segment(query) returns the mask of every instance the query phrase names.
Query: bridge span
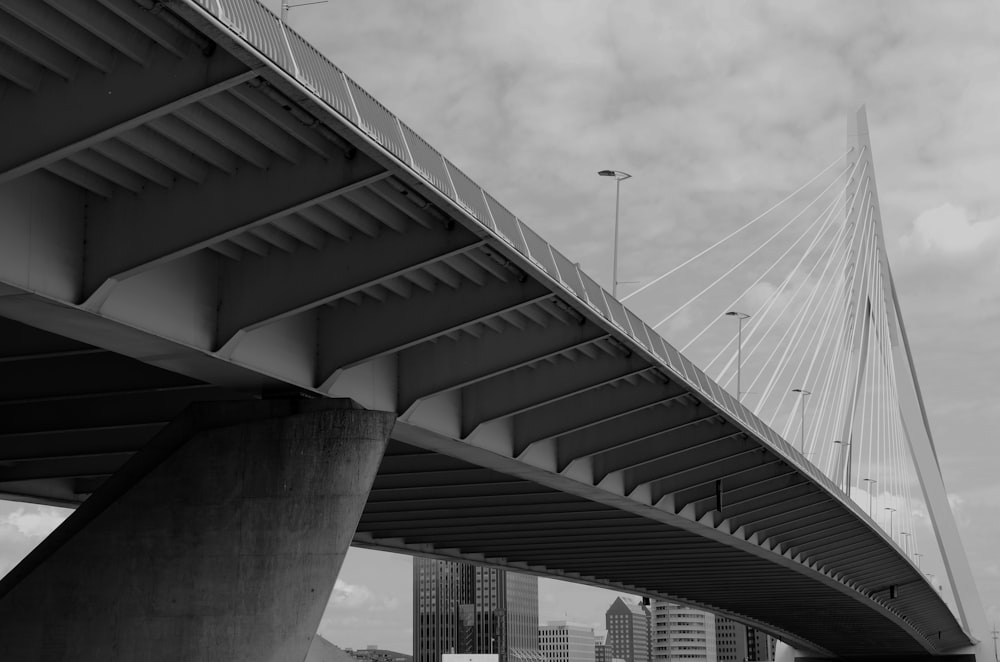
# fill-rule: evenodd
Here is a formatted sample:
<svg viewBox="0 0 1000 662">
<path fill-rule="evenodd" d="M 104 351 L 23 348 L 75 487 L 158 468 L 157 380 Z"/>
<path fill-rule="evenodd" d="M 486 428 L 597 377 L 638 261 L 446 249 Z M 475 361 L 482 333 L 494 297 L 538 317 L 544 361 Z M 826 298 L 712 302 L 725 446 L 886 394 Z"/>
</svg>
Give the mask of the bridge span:
<svg viewBox="0 0 1000 662">
<path fill-rule="evenodd" d="M 214 659 L 237 659 L 239 648 L 197 628 L 199 613 L 239 612 L 218 622 L 238 635 L 273 617 L 274 604 L 302 604 L 295 623 L 269 629 L 259 659 L 307 648 L 347 544 L 478 562 L 694 604 L 747 622 L 820 657 L 944 655 L 966 650 L 976 639 L 891 538 L 802 455 L 335 66 L 251 0 L 90 0 L 71 3 L 0 0 L 0 483 L 4 498 L 80 506 L 72 518 L 1 583 L 2 647 L 32 659 L 61 659 L 58 646 L 89 646 L 59 638 L 94 636 L 93 651 L 133 660 L 145 635 L 165 646 L 148 659 L 180 659 L 186 654 L 164 642 L 180 629 L 195 648 L 211 638 Z M 135 542 L 166 535 L 170 558 L 198 568 L 200 554 L 240 566 L 258 558 L 251 572 L 207 578 L 214 590 L 225 582 L 261 582 L 253 599 L 220 589 L 221 606 L 196 582 L 145 572 L 160 552 Z M 229 481 L 271 480 L 284 477 L 237 509 L 202 495 Z M 96 606 L 116 604 L 124 582 L 152 603 L 113 627 Z M 311 491 L 284 511 L 280 502 L 299 480 Z M 259 445 L 255 431 L 266 429 L 281 450 Z M 351 485 L 350 498 L 325 492 L 329 485 Z M 361 412 L 391 412 L 389 428 Z M 330 517 L 321 525 L 310 519 L 317 508 Z M 245 473 L 228 476 L 237 456 Z M 239 544 L 212 537 L 223 531 Z"/>
</svg>

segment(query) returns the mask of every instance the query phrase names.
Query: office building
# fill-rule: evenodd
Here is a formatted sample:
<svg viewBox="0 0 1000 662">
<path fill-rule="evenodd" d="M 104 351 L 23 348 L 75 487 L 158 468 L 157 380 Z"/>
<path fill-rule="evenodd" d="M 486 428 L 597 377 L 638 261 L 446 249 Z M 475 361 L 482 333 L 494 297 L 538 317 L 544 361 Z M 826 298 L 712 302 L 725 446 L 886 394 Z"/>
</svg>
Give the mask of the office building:
<svg viewBox="0 0 1000 662">
<path fill-rule="evenodd" d="M 542 654 L 548 662 L 596 662 L 595 657 L 594 632 L 593 628 L 586 626 L 565 621 L 553 621 L 539 627 L 539 648 Z"/>
<path fill-rule="evenodd" d="M 544 662 L 538 648 L 538 586 L 536 577 L 468 563 L 413 557 L 413 646 L 414 662 L 439 662 L 444 653 L 493 653 L 499 655 L 499 662 Z"/>
<path fill-rule="evenodd" d="M 683 661 L 688 662 L 716 662 L 716 631 L 714 614 L 689 607 L 668 602 L 656 600 L 652 604 L 652 634 L 653 662 Z"/>
<path fill-rule="evenodd" d="M 619 658 L 627 662 L 650 662 L 651 643 L 650 636 L 650 614 L 642 605 L 625 600 L 619 597 L 612 604 L 606 612 L 606 622 L 607 634 L 606 645 L 613 658 Z"/>
<path fill-rule="evenodd" d="M 594 648 L 595 662 L 610 662 L 613 658 L 612 652 L 606 645 L 603 637 L 596 637 L 594 641 Z"/>
<path fill-rule="evenodd" d="M 762 631 L 751 627 L 746 627 L 747 653 L 747 660 L 752 662 L 763 661 L 769 661 L 774 659 L 775 651 L 777 640 L 773 637 Z"/>
<path fill-rule="evenodd" d="M 742 624 L 724 617 L 716 616 L 716 655 L 718 662 L 744 662 L 749 659 L 748 654 L 747 632 L 748 628 Z"/>
</svg>

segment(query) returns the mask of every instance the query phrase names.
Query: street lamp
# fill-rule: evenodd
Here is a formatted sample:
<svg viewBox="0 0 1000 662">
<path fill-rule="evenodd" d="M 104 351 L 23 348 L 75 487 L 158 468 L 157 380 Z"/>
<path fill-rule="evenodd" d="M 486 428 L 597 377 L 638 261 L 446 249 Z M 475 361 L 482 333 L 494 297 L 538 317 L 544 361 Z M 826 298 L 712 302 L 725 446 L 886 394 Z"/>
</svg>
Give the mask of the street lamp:
<svg viewBox="0 0 1000 662">
<path fill-rule="evenodd" d="M 800 402 L 801 425 L 800 438 L 801 452 L 804 452 L 805 432 L 805 398 L 813 393 L 803 388 L 797 388 L 792 390 L 792 392 L 799 393 L 801 397 Z"/>
<path fill-rule="evenodd" d="M 605 177 L 614 177 L 616 181 L 616 204 L 614 233 L 612 293 L 613 297 L 617 298 L 618 274 L 618 248 L 619 226 L 620 192 L 620 183 L 626 179 L 631 178 L 630 174 L 621 171 L 611 170 L 602 170 L 597 173 Z"/>
<path fill-rule="evenodd" d="M 845 474 L 844 485 L 844 490 L 850 498 L 850 477 L 852 444 L 849 442 L 845 442 L 840 440 L 836 440 L 833 442 L 847 448 L 848 455 L 847 457 Z"/>
<path fill-rule="evenodd" d="M 737 401 L 741 403 L 741 377 L 742 351 L 742 327 L 744 320 L 749 319 L 751 315 L 737 311 L 730 311 L 725 313 L 726 316 L 735 316 L 738 320 L 738 331 L 737 340 L 738 344 L 737 369 Z"/>
<path fill-rule="evenodd" d="M 889 511 L 890 515 L 889 520 L 889 525 L 890 523 L 889 530 L 890 538 L 894 539 L 893 532 L 893 516 L 897 509 L 889 507 L 886 507 L 885 510 Z"/>
<path fill-rule="evenodd" d="M 289 9 L 309 5 L 322 4 L 328 2 L 328 0 L 319 0 L 308 2 L 304 2 L 292 4 L 287 0 L 282 0 L 281 5 L 281 11 L 280 18 L 282 25 L 287 24 L 287 16 Z"/>
<path fill-rule="evenodd" d="M 915 552 L 914 552 L 913 556 L 916 558 L 916 562 L 918 567 L 918 570 L 920 570 L 920 559 L 923 555 L 923 554 Z"/>
<path fill-rule="evenodd" d="M 904 548 L 904 553 L 908 554 L 909 544 L 909 539 L 911 535 L 910 532 L 901 531 L 900 534 L 902 536 L 906 536 L 903 546 Z"/>
<path fill-rule="evenodd" d="M 869 493 L 869 506 L 868 513 L 870 518 L 873 518 L 872 498 L 874 490 L 874 485 L 876 485 L 878 481 L 875 479 L 868 478 L 864 478 L 863 481 L 869 483 L 868 489 Z"/>
</svg>

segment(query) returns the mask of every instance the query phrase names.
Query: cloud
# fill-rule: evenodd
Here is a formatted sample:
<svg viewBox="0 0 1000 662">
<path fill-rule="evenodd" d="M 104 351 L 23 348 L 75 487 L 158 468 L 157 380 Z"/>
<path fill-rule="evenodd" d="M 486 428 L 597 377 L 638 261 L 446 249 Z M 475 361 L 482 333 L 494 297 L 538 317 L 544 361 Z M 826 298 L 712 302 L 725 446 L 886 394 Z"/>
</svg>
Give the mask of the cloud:
<svg viewBox="0 0 1000 662">
<path fill-rule="evenodd" d="M 19 508 L 0 519 L 0 527 L 8 527 L 21 536 L 33 539 L 41 539 L 48 535 L 68 517 L 69 511 L 52 507 L 38 506 L 26 508 Z"/>
<path fill-rule="evenodd" d="M 398 609 L 399 599 L 395 597 L 382 597 L 377 595 L 365 585 L 352 584 L 337 578 L 330 600 L 330 605 L 336 608 L 377 610 L 381 611 Z"/>
<path fill-rule="evenodd" d="M 924 211 L 914 220 L 912 231 L 900 239 L 900 246 L 906 251 L 948 259 L 962 259 L 994 247 L 1000 237 L 1000 218 L 991 219 L 974 222 L 970 219 L 968 210 L 949 202 L 940 206 Z"/>
</svg>

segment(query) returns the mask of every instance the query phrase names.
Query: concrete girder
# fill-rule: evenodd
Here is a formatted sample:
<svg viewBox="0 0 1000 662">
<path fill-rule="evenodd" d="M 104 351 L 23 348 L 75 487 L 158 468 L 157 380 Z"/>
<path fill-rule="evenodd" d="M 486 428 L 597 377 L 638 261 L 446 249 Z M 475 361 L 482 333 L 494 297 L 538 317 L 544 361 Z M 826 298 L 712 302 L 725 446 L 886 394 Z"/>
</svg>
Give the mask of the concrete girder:
<svg viewBox="0 0 1000 662">
<path fill-rule="evenodd" d="M 98 308 L 116 283 L 164 263 L 193 253 L 212 244 L 368 183 L 388 174 L 380 166 L 364 159 L 323 161 L 318 158 L 304 159 L 297 165 L 276 162 L 268 171 L 246 168 L 231 176 L 216 172 L 210 173 L 203 183 L 180 182 L 169 190 L 147 190 L 141 196 L 116 198 L 93 204 L 87 228 L 87 268 L 84 279 L 86 307 Z"/>
<path fill-rule="evenodd" d="M 454 340 L 443 338 L 436 342 L 405 349 L 398 354 L 399 388 L 399 412 L 405 412 L 420 400 L 465 386 L 569 350 L 607 337 L 607 332 L 594 326 L 554 324 L 546 327 L 532 325 L 520 330 L 506 329 L 501 333 L 488 333 L 479 338 L 464 336 Z"/>
<path fill-rule="evenodd" d="M 759 517 L 743 524 L 737 524 L 746 528 L 749 536 L 755 536 L 760 540 L 765 540 L 774 537 L 780 537 L 785 531 L 798 525 L 804 517 L 821 517 L 829 513 L 837 513 L 839 509 L 828 504 L 819 503 L 790 509 L 786 512 L 774 514 L 766 517 Z"/>
<path fill-rule="evenodd" d="M 319 388 L 324 391 L 335 379 L 340 370 L 385 354 L 397 352 L 501 313 L 519 308 L 552 296 L 551 292 L 534 281 L 521 283 L 500 281 L 494 279 L 480 286 L 463 282 L 456 290 L 441 286 L 431 292 L 416 290 L 407 298 L 400 297 L 379 301 L 368 299 L 357 305 L 343 302 L 336 307 L 323 307 L 319 316 L 318 374 Z M 407 324 L 398 324 L 400 319 L 408 320 Z"/>
<path fill-rule="evenodd" d="M 735 503 L 725 503 L 724 510 L 726 517 L 734 521 L 761 513 L 766 514 L 776 507 L 786 504 L 793 506 L 822 498 L 822 494 L 812 485 L 804 481 L 798 481 L 773 490 L 769 493 L 760 495 Z"/>
<path fill-rule="evenodd" d="M 273 252 L 264 257 L 254 257 L 227 264 L 223 274 L 218 336 L 220 348 L 232 344 L 244 332 L 305 311 L 453 255 L 471 250 L 481 244 L 482 240 L 468 232 L 418 229 L 401 234 L 388 231 L 375 238 L 357 238 L 347 242 L 328 241 L 319 251 L 304 247 L 292 253 Z"/>
<path fill-rule="evenodd" d="M 112 145 L 117 141 L 124 144 L 168 170 L 196 183 L 202 183 L 206 178 L 210 170 L 209 164 L 189 150 L 171 140 L 159 132 L 147 125 L 138 127 L 123 133 L 111 140 L 92 146 L 97 151 L 113 149 Z M 176 181 L 176 177 L 172 176 L 171 187 Z"/>
<path fill-rule="evenodd" d="M 88 32 L 113 47 L 117 51 L 139 64 L 145 64 L 154 41 L 141 31 L 137 30 L 115 13 L 98 3 L 72 2 L 68 3 L 57 0 L 45 0 L 48 5 L 72 20 L 76 24 L 82 27 Z"/>
<path fill-rule="evenodd" d="M 289 129 L 295 121 L 288 112 L 284 113 L 288 121 L 284 122 L 276 121 L 257 112 L 233 95 L 233 91 L 243 89 L 248 86 L 240 86 L 225 94 L 219 94 L 202 100 L 201 105 L 216 116 L 251 137 L 264 147 L 290 163 L 297 163 L 304 148 L 302 143 L 289 133 Z M 332 154 L 319 153 L 321 157 L 330 158 Z M 215 123 L 213 119 L 209 117 L 207 121 Z M 194 106 L 184 110 L 194 110 Z M 210 134 L 217 138 L 218 133 Z"/>
<path fill-rule="evenodd" d="M 177 57 L 183 57 L 188 51 L 192 43 L 190 39 L 180 32 L 174 29 L 170 24 L 159 19 L 154 12 L 145 9 L 135 2 L 122 2 L 118 0 L 96 0 L 97 3 L 134 29 Z"/>
<path fill-rule="evenodd" d="M 621 522 L 623 518 L 596 503 L 592 508 L 580 508 L 579 502 L 545 502 L 538 503 L 505 503 L 497 505 L 459 506 L 417 508 L 406 510 L 366 509 L 365 521 L 373 523 L 394 522 L 414 525 L 419 528 L 430 520 L 442 521 L 447 524 L 462 522 L 459 526 L 464 529 L 465 525 L 489 527 L 496 526 L 502 528 L 511 522 L 521 522 L 526 526 L 542 521 L 556 521 L 559 529 L 587 529 L 587 522 Z M 542 505 L 546 514 L 558 513 L 567 517 L 541 517 Z M 509 517 L 514 519 L 493 521 L 493 517 Z M 473 521 L 476 517 L 487 518 L 478 524 Z M 545 531 L 548 525 L 539 525 L 539 529 Z M 652 533 L 656 526 L 646 526 Z"/>
<path fill-rule="evenodd" d="M 599 482 L 611 473 L 635 469 L 657 463 L 664 466 L 684 458 L 702 454 L 709 450 L 715 443 L 741 433 L 723 424 L 715 413 L 692 408 L 685 411 L 685 416 L 667 418 L 661 431 L 634 441 L 627 445 L 596 453 L 592 457 L 595 481 Z"/>
<path fill-rule="evenodd" d="M 73 55 L 50 40 L 17 20 L 6 19 L 0 22 L 0 43 L 4 43 L 30 61 L 37 63 L 42 67 L 42 77 L 48 79 L 47 71 L 53 72 L 57 76 L 67 81 L 74 77 L 80 68 L 80 62 Z"/>
<path fill-rule="evenodd" d="M 71 81 L 52 81 L 35 92 L 11 90 L 0 108 L 0 123 L 5 126 L 46 126 L 46 131 L 41 135 L 28 131 L 10 131 L 0 161 L 0 184 L 15 179 L 124 132 L 256 77 L 256 73 L 228 54 L 219 52 L 209 58 L 198 55 L 187 58 L 180 65 L 174 56 L 155 48 L 145 66 L 127 60 L 119 61 L 112 72 L 106 73 L 93 69 L 85 69 Z M 74 120 L 66 122 L 66 111 L 71 108 Z M 119 101 L 112 104 L 106 103 L 109 96 Z"/>
<path fill-rule="evenodd" d="M 632 468 L 621 470 L 626 492 L 630 493 L 641 485 L 660 482 L 661 487 L 679 475 L 704 472 L 713 473 L 718 477 L 724 477 L 728 468 L 738 468 L 757 455 L 762 454 L 759 445 L 747 439 L 738 432 L 727 431 L 727 426 L 717 425 L 718 443 L 709 444 L 695 454 L 687 454 L 682 462 L 672 458 L 653 460 Z M 714 433 L 709 429 L 705 434 L 709 438 Z"/>
<path fill-rule="evenodd" d="M 31 92 L 37 91 L 45 75 L 45 71 L 42 66 L 0 41 L 0 76 L 9 80 Z M 0 38 L 4 37 L 1 27 L 0 29 Z"/>
<path fill-rule="evenodd" d="M 109 73 L 115 67 L 116 51 L 108 43 L 100 39 L 81 25 L 79 21 L 70 18 L 57 11 L 46 3 L 35 0 L 3 0 L 0 8 L 43 35 L 91 66 L 105 73 Z M 145 64 L 140 58 L 136 63 Z"/>
<path fill-rule="evenodd" d="M 340 150 L 302 120 L 296 118 L 291 112 L 260 89 L 269 83 L 257 80 L 229 90 L 229 94 L 255 113 L 267 119 L 301 144 L 327 160 L 331 158 Z M 222 101 L 224 94 L 217 98 Z"/>
<path fill-rule="evenodd" d="M 729 473 L 722 479 L 725 503 L 735 503 L 765 493 L 775 484 L 783 486 L 795 477 L 795 471 L 786 464 L 780 462 L 775 458 L 774 462 L 752 466 Z M 696 484 L 673 490 L 674 500 L 677 504 L 688 504 L 715 503 L 717 487 L 713 478 L 707 476 Z"/>
<path fill-rule="evenodd" d="M 366 512 L 372 513 L 389 512 L 404 512 L 419 511 L 425 508 L 435 509 L 442 508 L 460 509 L 487 506 L 496 502 L 497 494 L 483 494 L 472 496 L 456 494 L 451 497 L 409 498 L 379 498 L 378 494 L 373 494 L 366 507 Z M 571 496 L 555 492 L 541 490 L 506 494 L 502 495 L 504 503 L 514 506 L 544 506 L 548 504 L 576 503 L 576 499 Z"/>
<path fill-rule="evenodd" d="M 701 406 L 686 407 L 684 398 L 675 401 L 671 400 L 662 406 L 646 407 L 624 416 L 600 422 L 586 428 L 559 436 L 556 440 L 556 451 L 559 469 L 563 469 L 575 461 L 637 443 L 668 430 L 675 425 L 684 425 L 694 420 L 712 417 L 715 412 Z"/>
<path fill-rule="evenodd" d="M 626 382 L 616 383 L 588 392 L 570 400 L 561 401 L 519 414 L 514 419 L 514 453 L 517 457 L 535 443 L 547 438 L 558 437 L 608 421 L 615 420 L 649 407 L 666 404 L 675 399 L 683 397 L 687 391 L 674 382 L 662 383 L 656 376 L 633 385 Z"/>
<path fill-rule="evenodd" d="M 229 119 L 211 110 L 206 104 L 210 98 L 195 104 L 189 104 L 174 111 L 172 118 L 178 119 L 206 136 L 226 150 L 237 156 L 241 161 L 247 162 L 260 169 L 266 169 L 271 165 L 275 152 L 270 149 L 256 136 L 237 126 Z M 278 152 L 285 160 L 294 164 L 296 160 Z"/>
<path fill-rule="evenodd" d="M 467 386 L 462 389 L 461 430 L 464 439 L 483 423 L 505 417 L 582 393 L 622 378 L 648 370 L 648 363 L 634 356 L 624 357 L 602 353 L 593 359 L 579 358 L 569 359 L 563 358 L 533 366 L 525 366 Z"/>
<path fill-rule="evenodd" d="M 722 500 L 727 518 L 738 508 L 757 499 L 764 498 L 793 486 L 806 485 L 791 472 L 773 474 L 766 478 L 745 482 L 740 486 L 734 486 L 735 479 L 751 473 L 760 467 L 729 473 L 723 478 L 703 480 L 699 485 L 703 495 L 695 499 L 674 493 L 674 507 L 681 508 L 693 503 L 695 510 L 695 517 L 700 519 L 705 513 L 716 509 L 718 487 L 722 488 Z M 690 495 L 692 487 L 685 490 Z M 769 465 L 764 465 L 768 468 L 774 468 Z M 722 481 L 720 486 L 716 481 Z"/>
</svg>

